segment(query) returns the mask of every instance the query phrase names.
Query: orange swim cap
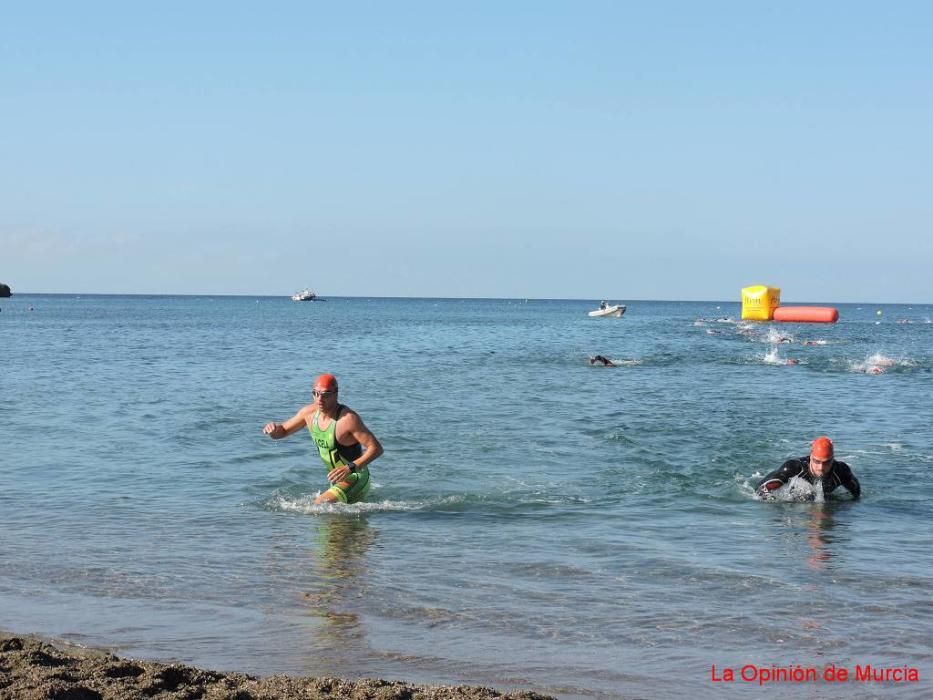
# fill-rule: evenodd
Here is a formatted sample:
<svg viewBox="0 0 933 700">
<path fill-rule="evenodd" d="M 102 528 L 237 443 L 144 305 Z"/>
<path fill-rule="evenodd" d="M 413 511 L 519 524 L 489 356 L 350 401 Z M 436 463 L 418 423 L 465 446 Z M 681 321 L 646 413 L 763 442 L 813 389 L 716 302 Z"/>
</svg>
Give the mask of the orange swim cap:
<svg viewBox="0 0 933 700">
<path fill-rule="evenodd" d="M 815 439 L 812 443 L 811 456 L 821 460 L 829 459 L 833 456 L 834 450 L 833 443 L 829 437 L 822 436 Z"/>
<path fill-rule="evenodd" d="M 330 373 L 326 373 L 318 376 L 313 385 L 313 389 L 324 391 L 338 391 L 338 385 L 336 377 Z"/>
</svg>

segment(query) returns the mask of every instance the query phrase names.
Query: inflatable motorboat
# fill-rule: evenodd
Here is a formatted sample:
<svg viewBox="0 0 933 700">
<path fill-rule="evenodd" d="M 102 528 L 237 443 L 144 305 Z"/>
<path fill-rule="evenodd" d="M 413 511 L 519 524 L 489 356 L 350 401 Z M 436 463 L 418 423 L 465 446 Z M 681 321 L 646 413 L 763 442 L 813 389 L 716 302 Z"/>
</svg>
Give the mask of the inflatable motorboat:
<svg viewBox="0 0 933 700">
<path fill-rule="evenodd" d="M 617 318 L 622 316 L 626 310 L 626 306 L 621 304 L 611 305 L 604 302 L 599 309 L 593 310 L 587 313 L 591 317 L 613 317 Z"/>
</svg>

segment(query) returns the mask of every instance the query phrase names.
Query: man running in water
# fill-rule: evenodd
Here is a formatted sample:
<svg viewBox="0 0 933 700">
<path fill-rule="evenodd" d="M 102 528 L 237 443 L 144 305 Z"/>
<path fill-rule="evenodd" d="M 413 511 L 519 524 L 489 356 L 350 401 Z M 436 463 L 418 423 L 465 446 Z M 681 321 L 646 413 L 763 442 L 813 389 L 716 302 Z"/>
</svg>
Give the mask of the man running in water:
<svg viewBox="0 0 933 700">
<path fill-rule="evenodd" d="M 848 490 L 854 499 L 860 498 L 860 484 L 846 463 L 834 460 L 834 450 L 833 443 L 828 437 L 822 436 L 813 440 L 810 455 L 788 460 L 779 468 L 766 476 L 757 487 L 757 494 L 764 500 L 774 500 L 774 493 L 792 479 L 798 477 L 812 484 L 821 481 L 823 493 L 828 494 L 840 486 Z"/>
<path fill-rule="evenodd" d="M 332 486 L 316 498 L 315 503 L 354 503 L 364 499 L 370 486 L 369 464 L 383 454 L 383 447 L 356 412 L 338 402 L 338 386 L 336 378 L 330 374 L 321 374 L 315 381 L 312 392 L 314 402 L 300 409 L 296 415 L 282 423 L 270 422 L 264 426 L 263 433 L 274 439 L 282 439 L 304 428 L 308 429 L 318 448 L 321 459 L 329 470 L 327 477 Z"/>
</svg>

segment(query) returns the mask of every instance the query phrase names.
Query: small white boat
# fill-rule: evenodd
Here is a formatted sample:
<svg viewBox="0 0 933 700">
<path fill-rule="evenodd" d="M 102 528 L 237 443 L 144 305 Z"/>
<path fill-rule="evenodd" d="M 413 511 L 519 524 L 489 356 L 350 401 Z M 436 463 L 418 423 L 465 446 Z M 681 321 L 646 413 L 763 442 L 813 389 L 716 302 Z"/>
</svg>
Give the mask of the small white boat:
<svg viewBox="0 0 933 700">
<path fill-rule="evenodd" d="M 593 310 L 587 313 L 591 317 L 613 317 L 617 318 L 622 316 L 626 310 L 627 306 L 619 304 L 610 305 L 606 302 L 602 302 L 599 309 Z"/>
<path fill-rule="evenodd" d="M 307 288 L 292 295 L 291 298 L 294 301 L 311 301 L 315 300 L 317 295 L 310 289 Z"/>
</svg>

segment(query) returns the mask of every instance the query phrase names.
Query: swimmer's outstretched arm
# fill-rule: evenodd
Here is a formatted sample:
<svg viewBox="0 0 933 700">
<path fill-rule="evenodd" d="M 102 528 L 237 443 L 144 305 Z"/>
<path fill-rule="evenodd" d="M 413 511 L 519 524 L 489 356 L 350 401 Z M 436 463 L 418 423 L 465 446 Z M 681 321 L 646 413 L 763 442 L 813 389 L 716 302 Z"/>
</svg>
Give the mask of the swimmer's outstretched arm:
<svg viewBox="0 0 933 700">
<path fill-rule="evenodd" d="M 269 436 L 273 439 L 281 439 L 293 434 L 298 431 L 307 426 L 307 418 L 313 415 L 313 405 L 307 405 L 301 409 L 292 417 L 282 423 L 270 422 L 263 427 L 263 433 Z"/>
</svg>

